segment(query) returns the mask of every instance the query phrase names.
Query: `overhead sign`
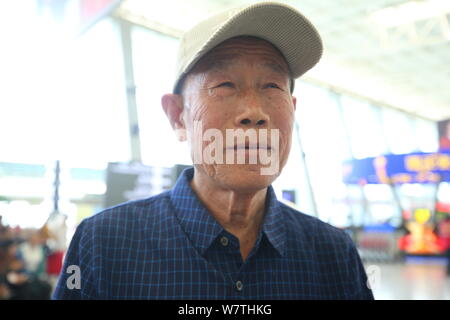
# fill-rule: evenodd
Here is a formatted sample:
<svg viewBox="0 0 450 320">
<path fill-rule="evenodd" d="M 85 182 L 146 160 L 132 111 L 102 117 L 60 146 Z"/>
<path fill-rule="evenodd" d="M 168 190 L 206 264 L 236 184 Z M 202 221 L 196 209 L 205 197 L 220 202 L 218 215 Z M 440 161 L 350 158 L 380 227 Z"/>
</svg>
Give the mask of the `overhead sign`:
<svg viewBox="0 0 450 320">
<path fill-rule="evenodd" d="M 398 155 L 387 155 L 357 160 L 355 159 L 344 162 L 343 167 L 343 179 L 345 183 L 352 184 L 363 184 L 367 183 L 376 184 L 384 183 L 388 184 L 417 183 L 436 183 L 442 181 L 450 182 L 450 152 L 442 153 L 417 153 Z"/>
</svg>

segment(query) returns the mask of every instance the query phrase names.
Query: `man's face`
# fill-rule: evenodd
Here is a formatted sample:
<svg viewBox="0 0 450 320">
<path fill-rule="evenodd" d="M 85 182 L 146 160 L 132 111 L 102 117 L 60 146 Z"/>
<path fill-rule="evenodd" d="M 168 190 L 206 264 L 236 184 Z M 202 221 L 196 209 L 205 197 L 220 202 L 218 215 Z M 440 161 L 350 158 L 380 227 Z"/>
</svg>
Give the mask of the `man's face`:
<svg viewBox="0 0 450 320">
<path fill-rule="evenodd" d="M 223 163 L 206 163 L 205 158 L 200 164 L 195 164 L 196 170 L 207 175 L 222 188 L 244 191 L 258 190 L 269 186 L 280 173 L 287 160 L 290 149 L 296 99 L 291 96 L 288 66 L 281 54 L 269 43 L 263 40 L 247 37 L 238 37 L 226 41 L 214 49 L 201 59 L 185 80 L 182 92 L 184 109 L 183 119 L 193 159 L 195 150 L 204 150 L 212 141 L 204 141 L 193 128 L 201 122 L 202 134 L 213 128 L 223 136 Z M 258 135 L 258 145 L 249 145 L 249 137 L 245 146 L 235 144 L 231 149 L 227 139 L 226 129 L 241 129 L 245 132 L 260 132 L 266 130 L 268 140 L 262 141 Z M 237 155 L 239 148 L 246 148 L 240 154 L 245 154 L 245 164 L 232 163 L 227 163 L 225 153 L 230 152 Z M 262 147 L 273 161 L 277 161 L 277 165 L 260 161 L 258 157 Z M 275 171 L 268 174 L 262 174 L 261 168 L 276 167 Z M 252 154 L 258 158 L 258 163 L 248 164 Z M 278 136 L 271 134 L 278 131 Z"/>
</svg>

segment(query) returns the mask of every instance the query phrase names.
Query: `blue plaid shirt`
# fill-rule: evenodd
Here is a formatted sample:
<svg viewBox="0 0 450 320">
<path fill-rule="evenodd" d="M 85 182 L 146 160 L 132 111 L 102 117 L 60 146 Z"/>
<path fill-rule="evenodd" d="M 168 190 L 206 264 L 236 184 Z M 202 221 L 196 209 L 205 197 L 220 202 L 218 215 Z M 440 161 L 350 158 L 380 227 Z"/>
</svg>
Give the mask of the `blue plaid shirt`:
<svg viewBox="0 0 450 320">
<path fill-rule="evenodd" d="M 57 299 L 373 299 L 372 291 L 367 287 L 367 277 L 353 242 L 346 233 L 315 218 L 301 213 L 283 204 L 277 200 L 272 187 L 268 188 L 265 220 L 255 246 L 244 263 L 239 248 L 239 240 L 223 228 L 200 202 L 189 183 L 193 176 L 193 169 L 186 169 L 181 176 L 173 189 L 148 199 L 126 203 L 106 210 L 86 219 L 78 226 L 67 253 L 62 273 L 53 297 Z M 70 269 L 71 265 L 79 266 L 80 289 L 66 285 L 72 283 L 77 273 Z"/>
</svg>

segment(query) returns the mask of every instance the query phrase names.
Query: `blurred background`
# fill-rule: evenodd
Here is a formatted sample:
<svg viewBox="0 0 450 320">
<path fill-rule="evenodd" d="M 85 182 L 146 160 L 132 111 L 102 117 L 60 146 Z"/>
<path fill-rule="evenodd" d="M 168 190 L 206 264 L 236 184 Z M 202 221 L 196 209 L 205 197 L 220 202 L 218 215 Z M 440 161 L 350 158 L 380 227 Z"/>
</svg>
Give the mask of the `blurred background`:
<svg viewBox="0 0 450 320">
<path fill-rule="evenodd" d="M 182 33 L 208 15 L 229 8 L 258 1 L 232 0 L 175 0 L 155 1 L 133 0 L 13 0 L 0 3 L 0 299 L 49 298 L 59 274 L 64 253 L 77 225 L 84 219 L 107 207 L 126 201 L 151 196 L 171 187 L 182 170 L 191 163 L 186 145 L 178 142 L 160 106 L 160 96 L 171 91 L 177 45 Z M 301 211 L 347 231 L 354 239 L 366 268 L 376 299 L 450 299 L 449 259 L 450 231 L 450 0 L 293 0 L 281 1 L 298 9 L 310 19 L 324 39 L 324 56 L 320 63 L 296 82 L 294 95 L 298 98 L 293 144 L 288 164 L 274 185 L 278 198 Z"/>
</svg>

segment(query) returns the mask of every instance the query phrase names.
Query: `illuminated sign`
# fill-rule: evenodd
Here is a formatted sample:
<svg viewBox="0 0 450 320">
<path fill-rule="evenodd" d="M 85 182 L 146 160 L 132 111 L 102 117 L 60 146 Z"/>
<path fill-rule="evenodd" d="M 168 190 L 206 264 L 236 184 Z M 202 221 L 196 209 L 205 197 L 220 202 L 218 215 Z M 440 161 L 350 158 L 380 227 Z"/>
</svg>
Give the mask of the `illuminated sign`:
<svg viewBox="0 0 450 320">
<path fill-rule="evenodd" d="M 358 160 L 355 159 L 344 162 L 343 167 L 343 179 L 345 183 L 354 184 L 363 183 L 370 183 L 374 184 L 385 183 L 399 184 L 406 183 L 436 183 L 442 181 L 450 182 L 450 153 L 411 153 L 413 154 L 395 155 L 386 155 Z"/>
</svg>

